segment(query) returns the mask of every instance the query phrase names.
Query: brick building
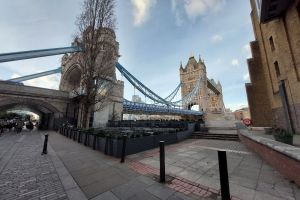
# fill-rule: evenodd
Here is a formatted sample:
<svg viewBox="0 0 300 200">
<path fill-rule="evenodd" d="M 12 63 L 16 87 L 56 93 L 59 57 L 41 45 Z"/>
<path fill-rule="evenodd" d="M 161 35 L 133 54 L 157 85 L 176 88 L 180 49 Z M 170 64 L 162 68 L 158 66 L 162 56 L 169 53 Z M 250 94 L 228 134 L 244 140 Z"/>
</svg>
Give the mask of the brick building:
<svg viewBox="0 0 300 200">
<path fill-rule="evenodd" d="M 255 41 L 250 43 L 253 58 L 248 59 L 248 64 L 251 83 L 246 84 L 246 88 L 251 116 L 255 126 L 275 126 L 287 129 L 296 133 L 300 133 L 300 0 L 250 0 L 252 9 L 251 15 L 255 37 Z"/>
</svg>

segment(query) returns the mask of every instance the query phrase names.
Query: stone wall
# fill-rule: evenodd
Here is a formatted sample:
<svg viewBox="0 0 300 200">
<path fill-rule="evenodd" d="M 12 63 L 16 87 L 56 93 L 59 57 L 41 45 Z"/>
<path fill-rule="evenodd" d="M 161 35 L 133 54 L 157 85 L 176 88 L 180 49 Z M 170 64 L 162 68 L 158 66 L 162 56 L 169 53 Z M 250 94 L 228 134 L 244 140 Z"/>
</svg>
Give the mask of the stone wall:
<svg viewBox="0 0 300 200">
<path fill-rule="evenodd" d="M 279 87 L 280 81 L 284 81 L 286 87 L 288 103 L 290 106 L 290 114 L 297 133 L 299 133 L 299 110 L 296 105 L 300 103 L 300 78 L 299 74 L 300 68 L 300 15 L 295 7 L 299 4 L 299 0 L 294 1 L 284 15 L 265 23 L 260 23 L 258 19 L 258 14 L 256 10 L 255 0 L 251 0 L 251 4 L 252 10 L 251 15 L 255 37 L 255 41 L 251 43 L 251 47 L 253 58 L 248 60 L 249 72 L 251 83 L 246 85 L 248 99 L 250 111 L 254 126 L 269 126 L 275 123 L 286 128 L 288 128 L 284 121 L 286 119 L 280 115 L 282 107 L 281 97 L 279 91 Z M 277 112 L 279 114 L 272 115 Z"/>
<path fill-rule="evenodd" d="M 250 133 L 246 130 L 239 130 L 239 137 L 242 143 L 246 145 L 252 150 L 261 156 L 263 159 L 265 161 L 277 170 L 283 175 L 289 179 L 293 181 L 300 187 L 300 174 L 295 172 L 300 172 L 300 159 L 299 155 L 300 151 L 300 148 L 295 147 L 288 145 L 269 139 L 256 136 Z"/>
</svg>

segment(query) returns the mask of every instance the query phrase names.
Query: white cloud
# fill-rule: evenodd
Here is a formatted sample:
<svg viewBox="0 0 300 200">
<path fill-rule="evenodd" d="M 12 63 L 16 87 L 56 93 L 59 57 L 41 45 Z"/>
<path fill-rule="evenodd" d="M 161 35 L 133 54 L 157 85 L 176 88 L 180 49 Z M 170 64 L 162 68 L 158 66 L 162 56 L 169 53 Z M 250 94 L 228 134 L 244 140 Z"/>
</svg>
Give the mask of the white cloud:
<svg viewBox="0 0 300 200">
<path fill-rule="evenodd" d="M 177 7 L 179 3 L 182 0 L 171 0 L 171 7 L 173 14 L 174 12 L 175 18 L 175 22 L 177 26 L 181 26 L 184 22 L 183 14 L 182 10 L 178 9 L 178 7 Z"/>
<path fill-rule="evenodd" d="M 232 59 L 231 64 L 234 66 L 238 66 L 239 64 L 239 60 L 237 59 Z"/>
<path fill-rule="evenodd" d="M 184 0 L 184 6 L 186 13 L 190 19 L 194 19 L 198 17 L 198 16 L 202 16 L 207 14 L 212 11 L 214 12 L 219 10 L 224 6 L 225 0 Z"/>
<path fill-rule="evenodd" d="M 213 43 L 217 43 L 222 41 L 223 39 L 223 37 L 221 35 L 217 34 L 215 36 L 214 34 L 211 38 L 211 40 Z"/>
<path fill-rule="evenodd" d="M 235 111 L 240 109 L 243 108 L 248 107 L 248 103 L 247 102 L 243 102 L 241 103 L 229 104 L 225 107 L 228 108 L 232 109 L 231 110 L 231 111 Z"/>
<path fill-rule="evenodd" d="M 60 74 L 55 74 L 57 75 L 51 75 L 38 78 L 29 80 L 23 82 L 24 84 L 25 85 L 37 87 L 52 89 L 58 89 L 60 80 Z M 19 74 L 14 73 L 11 77 L 11 79 L 21 77 Z"/>
<path fill-rule="evenodd" d="M 135 26 L 139 26 L 141 25 L 148 20 L 150 16 L 150 12 L 151 8 L 155 6 L 156 2 L 156 0 L 131 0 L 133 7 L 134 24 Z"/>
<path fill-rule="evenodd" d="M 191 20 L 195 20 L 196 18 L 200 16 L 204 16 L 210 13 L 218 11 L 225 5 L 225 0 L 171 0 L 171 8 L 173 13 L 174 13 L 176 25 L 180 27 L 183 23 L 186 17 L 190 19 Z"/>
<path fill-rule="evenodd" d="M 251 51 L 250 44 L 247 44 L 243 46 L 243 50 L 242 51 L 246 54 L 247 58 L 251 58 L 252 56 Z"/>
<path fill-rule="evenodd" d="M 56 75 L 54 75 L 46 76 L 30 80 L 24 82 L 25 85 L 33 86 L 38 87 L 52 89 L 58 89 L 60 80 L 60 74 Z"/>
<path fill-rule="evenodd" d="M 249 73 L 248 73 L 244 75 L 243 78 L 244 81 L 250 81 L 250 78 Z"/>
<path fill-rule="evenodd" d="M 17 78 L 21 76 L 18 74 L 13 74 L 11 77 L 11 79 Z"/>
</svg>

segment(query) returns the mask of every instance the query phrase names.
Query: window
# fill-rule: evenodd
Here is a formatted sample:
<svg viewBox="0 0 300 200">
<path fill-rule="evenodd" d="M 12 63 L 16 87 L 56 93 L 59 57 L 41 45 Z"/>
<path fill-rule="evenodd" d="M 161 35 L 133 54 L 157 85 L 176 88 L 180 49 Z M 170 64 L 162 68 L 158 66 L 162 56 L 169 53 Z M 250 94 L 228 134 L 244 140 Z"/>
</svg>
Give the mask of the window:
<svg viewBox="0 0 300 200">
<path fill-rule="evenodd" d="M 274 63 L 276 74 L 276 76 L 279 77 L 280 75 L 280 71 L 278 62 L 277 61 Z"/>
<path fill-rule="evenodd" d="M 277 8 L 277 4 L 273 5 L 272 4 L 269 8 L 269 12 L 275 11 Z"/>
<path fill-rule="evenodd" d="M 300 1 L 297 6 L 297 9 L 299 17 L 300 17 Z"/>
<path fill-rule="evenodd" d="M 275 49 L 274 40 L 273 42 L 273 38 L 272 35 L 269 39 L 270 47 L 271 45 L 271 50 L 274 51 Z"/>
</svg>

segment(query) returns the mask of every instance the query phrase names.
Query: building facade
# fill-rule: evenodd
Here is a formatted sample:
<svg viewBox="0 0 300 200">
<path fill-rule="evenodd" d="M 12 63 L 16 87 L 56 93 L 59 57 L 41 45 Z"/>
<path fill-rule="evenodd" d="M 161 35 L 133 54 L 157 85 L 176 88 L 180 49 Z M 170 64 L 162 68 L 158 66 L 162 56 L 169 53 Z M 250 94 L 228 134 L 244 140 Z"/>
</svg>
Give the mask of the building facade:
<svg viewBox="0 0 300 200">
<path fill-rule="evenodd" d="M 184 68 L 181 63 L 181 65 L 179 70 L 180 72 L 181 90 L 181 94 L 182 98 L 188 95 L 195 87 L 199 79 L 201 79 L 201 86 L 195 97 L 192 101 L 188 102 L 189 104 L 182 106 L 187 109 L 191 109 L 192 106 L 197 105 L 199 106 L 199 111 L 202 111 L 206 113 L 218 113 L 223 114 L 225 109 L 223 99 L 222 93 L 216 94 L 215 92 L 210 89 L 208 83 L 214 85 L 221 93 L 222 91 L 222 87 L 219 81 L 217 84 L 213 79 L 208 80 L 207 76 L 206 67 L 204 62 L 200 57 L 198 63 L 194 56 L 191 56 L 188 61 L 188 62 Z"/>
<path fill-rule="evenodd" d="M 244 107 L 244 108 L 239 109 L 235 111 L 234 112 L 235 119 L 238 120 L 248 119 L 250 118 L 250 114 L 249 109 L 248 107 Z"/>
<path fill-rule="evenodd" d="M 283 128 L 296 133 L 300 133 L 300 4 L 299 0 L 292 1 L 288 0 L 250 0 L 252 9 L 251 15 L 255 38 L 255 41 L 250 43 L 252 54 L 252 58 L 248 59 L 248 64 L 250 79 L 251 83 L 246 84 L 249 107 L 254 126 L 270 126 Z"/>
<path fill-rule="evenodd" d="M 123 112 L 123 98 L 124 82 L 116 79 L 115 63 L 116 63 L 119 56 L 119 44 L 116 40 L 116 37 L 114 31 L 109 29 L 104 28 L 98 31 L 102 31 L 100 39 L 103 44 L 103 50 L 98 55 L 96 61 L 95 72 L 106 77 L 102 80 L 108 82 L 109 86 L 103 82 L 100 88 L 96 88 L 99 90 L 96 98 L 103 99 L 103 100 L 96 103 L 89 108 L 90 112 L 88 120 L 89 126 L 95 128 L 105 126 L 108 120 L 121 120 Z M 69 92 L 71 97 L 76 105 L 74 109 L 74 114 L 73 118 L 77 121 L 77 126 L 82 127 L 83 109 L 83 104 L 81 101 L 81 96 L 85 95 L 85 86 L 82 77 L 85 73 L 85 69 L 82 65 L 84 58 L 82 53 L 65 54 L 62 59 L 62 73 L 59 90 Z M 105 66 L 103 63 L 103 51 L 111 51 L 112 55 L 109 60 L 105 61 Z M 109 93 L 107 96 L 102 94 L 107 92 Z M 80 38 L 79 41 L 74 41 L 74 43 L 79 42 L 80 44 Z"/>
</svg>

